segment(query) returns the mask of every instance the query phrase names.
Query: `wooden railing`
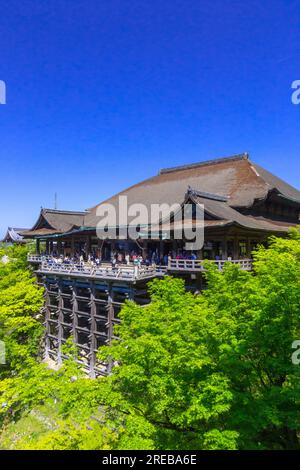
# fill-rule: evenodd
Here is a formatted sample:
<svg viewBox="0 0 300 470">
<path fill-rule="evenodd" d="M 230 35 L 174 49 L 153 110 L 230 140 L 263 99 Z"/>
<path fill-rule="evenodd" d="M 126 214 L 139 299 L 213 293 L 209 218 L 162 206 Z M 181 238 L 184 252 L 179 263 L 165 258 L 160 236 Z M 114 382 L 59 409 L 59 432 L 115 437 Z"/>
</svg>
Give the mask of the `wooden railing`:
<svg viewBox="0 0 300 470">
<path fill-rule="evenodd" d="M 82 262 L 64 262 L 52 257 L 46 257 L 38 255 L 28 255 L 28 261 L 39 264 L 38 272 L 43 273 L 63 274 L 68 275 L 74 275 L 78 276 L 108 279 L 133 280 L 138 280 L 150 278 L 165 274 L 167 267 L 151 266 L 118 265 L 114 268 L 108 263 L 103 263 L 99 266 L 90 263 Z"/>
<path fill-rule="evenodd" d="M 29 254 L 28 254 L 27 258 L 28 262 L 37 263 L 39 263 L 53 259 L 52 258 L 52 257 L 48 255 L 47 255 Z"/>
<path fill-rule="evenodd" d="M 170 259 L 168 265 L 168 271 L 188 271 L 201 272 L 205 270 L 205 263 L 209 262 L 215 264 L 220 271 L 222 271 L 226 263 L 231 263 L 239 266 L 243 270 L 251 271 L 252 267 L 252 259 L 232 260 L 220 260 L 216 261 L 200 260 L 175 259 L 174 259 Z"/>
<path fill-rule="evenodd" d="M 251 271 L 252 267 L 252 260 L 248 259 L 238 260 L 223 260 L 213 261 L 201 260 L 173 259 L 169 260 L 168 266 L 147 266 L 143 265 L 137 266 L 131 265 L 117 265 L 113 268 L 110 263 L 102 263 L 98 266 L 87 262 L 63 262 L 62 260 L 54 258 L 50 256 L 36 255 L 28 255 L 28 261 L 39 265 L 39 272 L 66 274 L 93 277 L 111 279 L 121 279 L 126 280 L 144 279 L 158 276 L 162 276 L 169 272 L 181 271 L 182 272 L 201 272 L 205 271 L 205 263 L 209 262 L 215 264 L 220 272 L 226 263 L 231 263 L 237 265 L 243 270 Z"/>
</svg>

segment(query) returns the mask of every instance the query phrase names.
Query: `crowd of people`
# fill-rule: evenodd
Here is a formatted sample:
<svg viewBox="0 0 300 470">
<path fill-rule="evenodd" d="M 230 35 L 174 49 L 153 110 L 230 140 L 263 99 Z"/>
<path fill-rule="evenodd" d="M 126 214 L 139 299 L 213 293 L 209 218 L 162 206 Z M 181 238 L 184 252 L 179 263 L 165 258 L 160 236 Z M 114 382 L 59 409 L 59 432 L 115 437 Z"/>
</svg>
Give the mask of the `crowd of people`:
<svg viewBox="0 0 300 470">
<path fill-rule="evenodd" d="M 91 266 L 100 267 L 102 263 L 111 263 L 112 268 L 116 268 L 118 265 L 149 266 L 158 265 L 167 266 L 170 262 L 171 259 L 183 259 L 196 260 L 197 258 L 196 253 L 179 252 L 175 253 L 169 252 L 161 256 L 157 250 L 146 254 L 141 252 L 132 251 L 130 252 L 112 251 L 111 254 L 110 259 L 102 259 L 97 253 L 93 252 L 86 256 L 85 252 L 77 252 L 72 256 L 67 254 L 61 255 L 53 252 L 52 261 L 57 264 L 77 264 L 82 265 L 86 263 Z"/>
</svg>

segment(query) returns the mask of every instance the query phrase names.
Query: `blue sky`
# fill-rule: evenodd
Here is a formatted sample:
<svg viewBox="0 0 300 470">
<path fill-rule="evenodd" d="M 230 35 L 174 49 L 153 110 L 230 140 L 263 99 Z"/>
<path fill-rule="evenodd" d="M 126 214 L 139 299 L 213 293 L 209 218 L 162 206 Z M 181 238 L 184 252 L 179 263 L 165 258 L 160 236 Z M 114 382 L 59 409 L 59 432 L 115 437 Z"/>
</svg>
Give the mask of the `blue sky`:
<svg viewBox="0 0 300 470">
<path fill-rule="evenodd" d="M 58 208 L 83 210 L 135 182 L 155 174 L 161 168 L 249 151 L 252 159 L 299 188 L 300 126 L 300 107 L 291 103 L 291 83 L 300 78 L 300 1 L 278 0 L 213 0 L 45 0 L 0 0 L 0 79 L 7 83 L 7 105 L 0 105 L 0 236 L 9 225 L 30 227 L 35 221 L 41 207 L 54 207 L 54 193 L 58 192 Z"/>
</svg>

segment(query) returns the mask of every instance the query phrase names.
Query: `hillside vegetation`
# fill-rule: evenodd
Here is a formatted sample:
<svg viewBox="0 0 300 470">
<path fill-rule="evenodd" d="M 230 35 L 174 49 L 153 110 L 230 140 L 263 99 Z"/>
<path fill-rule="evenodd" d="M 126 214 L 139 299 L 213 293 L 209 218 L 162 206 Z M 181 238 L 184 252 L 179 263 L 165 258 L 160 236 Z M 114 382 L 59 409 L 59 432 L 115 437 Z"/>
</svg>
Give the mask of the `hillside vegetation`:
<svg viewBox="0 0 300 470">
<path fill-rule="evenodd" d="M 114 361 L 113 373 L 109 377 L 92 380 L 85 377 L 76 362 L 76 349 L 72 343 L 65 345 L 70 359 L 57 371 L 51 370 L 41 360 L 43 329 L 40 309 L 43 303 L 43 289 L 38 287 L 26 262 L 26 249 L 16 247 L 0 251 L 0 259 L 6 253 L 11 261 L 0 265 L 0 338 L 6 345 L 6 365 L 0 365 L 0 448 L 7 449 L 211 449 L 300 449 L 300 366 L 292 357 L 297 358 L 297 352 L 292 347 L 293 342 L 300 339 L 300 234 L 294 228 L 287 239 L 271 238 L 269 248 L 260 247 L 254 254 L 254 272 L 246 272 L 229 263 L 222 274 L 207 263 L 207 290 L 196 296 L 185 291 L 183 280 L 170 278 L 151 281 L 150 288 L 152 302 L 144 308 L 127 301 L 120 315 L 122 321 L 116 332 L 120 340 L 100 349 L 99 356 L 103 361 Z"/>
</svg>

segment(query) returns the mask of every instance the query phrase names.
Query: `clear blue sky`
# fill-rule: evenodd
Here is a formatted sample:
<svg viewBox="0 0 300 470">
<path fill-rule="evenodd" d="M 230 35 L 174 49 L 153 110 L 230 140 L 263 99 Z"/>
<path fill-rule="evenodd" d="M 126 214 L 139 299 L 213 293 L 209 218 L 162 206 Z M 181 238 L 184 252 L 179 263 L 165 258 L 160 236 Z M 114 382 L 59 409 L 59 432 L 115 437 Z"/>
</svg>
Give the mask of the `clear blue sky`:
<svg viewBox="0 0 300 470">
<path fill-rule="evenodd" d="M 248 151 L 252 159 L 299 188 L 300 126 L 300 106 L 291 104 L 291 83 L 300 77 L 300 1 L 278 0 L 213 0 L 0 0 L 0 78 L 7 84 L 7 105 L 0 105 L 0 155 L 1 161 L 0 236 L 8 225 L 31 227 L 41 207 L 54 207 L 54 193 L 58 192 L 58 207 L 62 209 L 85 209 L 131 184 L 155 174 L 160 168 Z"/>
</svg>

